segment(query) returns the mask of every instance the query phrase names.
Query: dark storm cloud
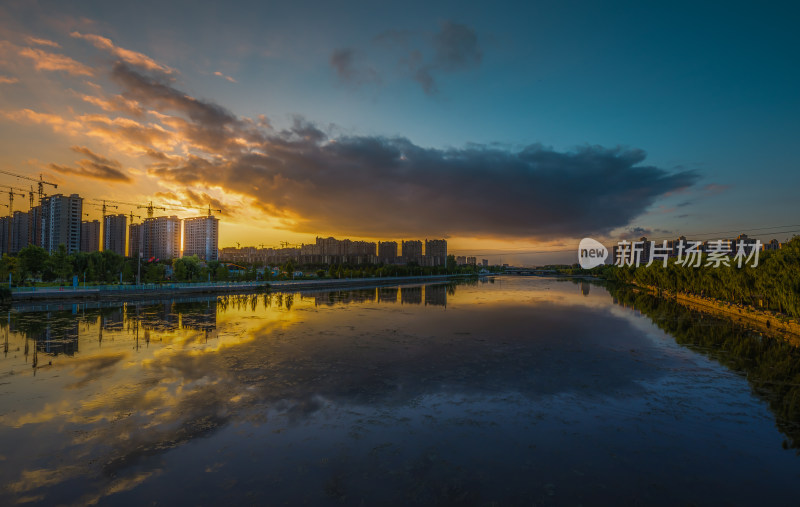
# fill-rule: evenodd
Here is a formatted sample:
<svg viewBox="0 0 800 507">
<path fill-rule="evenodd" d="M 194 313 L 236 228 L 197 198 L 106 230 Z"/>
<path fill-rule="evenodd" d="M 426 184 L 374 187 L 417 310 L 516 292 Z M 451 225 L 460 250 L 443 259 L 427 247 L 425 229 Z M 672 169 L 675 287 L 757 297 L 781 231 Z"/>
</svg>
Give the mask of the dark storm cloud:
<svg viewBox="0 0 800 507">
<path fill-rule="evenodd" d="M 60 173 L 74 175 L 93 179 L 129 183 L 133 180 L 121 170 L 121 165 L 118 161 L 104 157 L 93 152 L 85 147 L 74 146 L 71 150 L 89 157 L 76 162 L 77 167 L 73 167 L 56 164 L 49 164 L 50 168 Z"/>
<path fill-rule="evenodd" d="M 154 162 L 147 167 L 150 174 L 181 185 L 216 186 L 251 197 L 256 208 L 285 221 L 286 227 L 303 232 L 347 233 L 354 236 L 389 237 L 444 235 L 540 238 L 572 237 L 603 233 L 627 225 L 662 196 L 696 183 L 697 175 L 688 171 L 672 172 L 644 164 L 645 154 L 642 150 L 588 146 L 564 153 L 536 144 L 517 150 L 480 145 L 448 149 L 424 148 L 402 137 L 346 136 L 331 138 L 314 123 L 297 116 L 290 127 L 279 132 L 235 116 L 219 105 L 196 99 L 164 82 L 157 81 L 117 63 L 113 74 L 124 88 L 123 94 L 151 107 L 163 108 L 180 115 L 165 120 L 173 129 L 175 137 L 201 149 L 188 155 L 168 154 L 154 148 L 147 153 Z M 477 58 L 469 37 L 458 30 L 446 42 L 462 57 L 446 51 L 453 65 L 462 65 Z"/>
<path fill-rule="evenodd" d="M 364 236 L 402 236 L 438 234 L 520 237 L 573 236 L 605 232 L 630 222 L 663 194 L 692 184 L 697 179 L 693 173 L 673 173 L 641 164 L 645 156 L 641 152 L 591 147 L 564 154 L 539 146 L 531 146 L 517 153 L 483 148 L 440 150 L 422 148 L 403 138 L 349 137 L 322 143 L 305 140 L 290 141 L 273 137 L 264 149 L 268 154 L 240 153 L 219 164 L 194 157 L 177 166 L 153 172 L 160 177 L 228 187 L 300 218 L 299 228 L 306 231 L 345 231 Z"/>
<path fill-rule="evenodd" d="M 435 54 L 431 62 L 425 63 L 420 52 L 416 51 L 412 52 L 408 60 L 410 64 L 413 79 L 421 85 L 425 94 L 434 95 L 439 91 L 434 74 L 441 73 L 449 73 L 467 70 L 480 66 L 483 54 L 479 46 L 476 32 L 467 26 L 447 21 L 442 24 L 440 31 L 433 38 L 433 43 Z"/>
<path fill-rule="evenodd" d="M 376 70 L 359 61 L 357 51 L 352 48 L 343 48 L 334 50 L 330 58 L 330 65 L 335 71 L 340 81 L 346 83 L 353 85 L 360 85 L 371 82 L 379 82 L 380 78 Z"/>
<path fill-rule="evenodd" d="M 435 60 L 437 67 L 448 71 L 452 71 L 468 69 L 479 65 L 482 58 L 482 52 L 479 47 L 477 35 L 474 30 L 464 25 L 448 21 L 443 23 L 440 32 L 434 37 L 434 41 L 436 53 Z"/>
<path fill-rule="evenodd" d="M 350 48 L 335 49 L 330 58 L 330 63 L 341 80 L 346 81 L 350 81 L 355 77 L 354 61 L 354 50 Z"/>
<path fill-rule="evenodd" d="M 207 127 L 215 127 L 220 128 L 227 124 L 235 123 L 236 119 L 234 115 L 222 107 L 212 103 L 196 99 L 176 89 L 166 82 L 134 70 L 130 65 L 120 62 L 114 65 L 112 76 L 126 90 L 123 96 L 150 106 L 169 111 L 185 114 L 192 120 Z"/>
<path fill-rule="evenodd" d="M 424 92 L 429 95 L 435 95 L 439 91 L 434 77 L 431 72 L 435 69 L 432 65 L 427 65 L 423 63 L 423 55 L 418 51 L 412 51 L 407 60 L 408 66 L 412 74 L 412 78 L 420 84 Z"/>
<path fill-rule="evenodd" d="M 450 21 L 444 21 L 436 34 L 426 37 L 417 32 L 398 30 L 390 30 L 383 32 L 372 39 L 372 45 L 383 53 L 398 55 L 402 74 L 419 83 L 425 93 L 432 96 L 438 93 L 437 75 L 464 71 L 479 67 L 484 55 L 480 47 L 477 33 L 468 26 Z M 368 82 L 380 82 L 380 76 L 374 68 L 361 61 L 359 57 L 364 55 L 354 48 L 341 48 L 333 51 L 330 58 L 330 64 L 341 82 L 358 85 Z"/>
</svg>

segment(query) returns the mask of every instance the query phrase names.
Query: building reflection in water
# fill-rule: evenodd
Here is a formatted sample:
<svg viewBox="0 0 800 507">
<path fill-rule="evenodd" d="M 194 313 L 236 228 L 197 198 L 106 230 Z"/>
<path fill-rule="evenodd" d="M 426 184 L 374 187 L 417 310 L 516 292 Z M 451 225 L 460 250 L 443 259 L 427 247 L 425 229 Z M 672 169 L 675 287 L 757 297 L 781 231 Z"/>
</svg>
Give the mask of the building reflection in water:
<svg viewBox="0 0 800 507">
<path fill-rule="evenodd" d="M 398 303 L 398 291 L 401 304 L 427 305 L 440 306 L 446 306 L 448 295 L 455 295 L 455 283 L 440 283 L 421 286 L 381 287 L 362 289 L 317 292 L 301 294 L 301 297 L 309 297 L 313 298 L 315 306 L 333 306 L 339 304 L 364 303 L 394 304 Z"/>
<path fill-rule="evenodd" d="M 442 306 L 446 306 L 448 293 L 446 284 L 437 284 L 435 285 L 425 285 L 425 305 Z"/>
<path fill-rule="evenodd" d="M 338 304 L 344 304 L 374 302 L 376 299 L 376 288 L 371 288 L 367 289 L 360 289 L 333 291 L 314 293 L 312 296 L 316 306 L 332 306 Z"/>
<path fill-rule="evenodd" d="M 382 287 L 378 289 L 378 301 L 382 303 L 396 303 L 398 296 L 398 287 Z"/>
<path fill-rule="evenodd" d="M 422 304 L 422 287 L 416 286 L 418 287 L 400 287 L 401 300 L 401 304 Z"/>
<path fill-rule="evenodd" d="M 360 304 L 395 304 L 399 301 L 404 304 L 446 307 L 448 295 L 454 295 L 456 282 L 423 285 L 366 288 L 362 289 L 292 293 L 269 293 L 137 302 L 96 302 L 81 304 L 63 304 L 23 306 L 8 309 L 5 322 L 0 321 L 4 338 L 4 355 L 9 356 L 9 335 L 13 333 L 21 336 L 25 342 L 20 347 L 26 359 L 35 367 L 39 364 L 38 352 L 53 357 L 61 355 L 72 356 L 78 352 L 81 340 L 95 340 L 100 347 L 105 338 L 123 335 L 133 339 L 135 349 L 148 346 L 151 339 L 163 340 L 162 335 L 182 330 L 202 332 L 206 340 L 216 337 L 217 316 L 230 308 L 250 310 L 254 312 L 269 309 L 291 311 L 296 298 L 313 300 L 314 306 L 326 306 Z"/>
</svg>

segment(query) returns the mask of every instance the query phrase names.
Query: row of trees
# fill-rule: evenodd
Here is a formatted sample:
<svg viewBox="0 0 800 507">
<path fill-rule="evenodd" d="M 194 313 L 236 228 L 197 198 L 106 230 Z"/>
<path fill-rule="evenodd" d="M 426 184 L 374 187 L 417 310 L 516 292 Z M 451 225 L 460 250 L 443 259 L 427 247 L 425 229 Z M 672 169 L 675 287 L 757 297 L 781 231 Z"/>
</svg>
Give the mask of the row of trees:
<svg viewBox="0 0 800 507">
<path fill-rule="evenodd" d="M 298 269 L 305 274 L 311 274 L 320 278 L 358 278 L 381 277 L 422 276 L 456 274 L 477 274 L 481 267 L 466 265 L 458 266 L 454 255 L 448 255 L 445 266 L 421 266 L 415 262 L 411 262 L 404 265 L 384 264 L 375 265 L 363 264 L 356 265 L 346 264 L 318 264 L 296 265 L 292 260 L 280 266 L 282 271 L 290 275 Z"/>
<path fill-rule="evenodd" d="M 670 259 L 666 269 L 661 262 L 656 262 L 648 267 L 635 267 L 601 266 L 591 271 L 608 280 L 654 287 L 672 292 L 681 292 L 695 294 L 730 302 L 764 308 L 796 317 L 800 317 L 800 237 L 796 237 L 782 246 L 780 250 L 760 252 L 760 259 L 757 267 L 745 267 L 739 268 L 734 265 L 714 267 L 686 267 L 675 264 L 675 259 Z"/>
<path fill-rule="evenodd" d="M 120 283 L 135 283 L 139 271 L 142 283 L 158 283 L 168 281 L 188 282 L 201 281 L 223 281 L 228 280 L 249 281 L 293 278 L 297 270 L 303 271 L 305 277 L 330 278 L 357 278 L 457 274 L 476 274 L 480 268 L 475 266 L 457 266 L 454 255 L 448 256 L 445 266 L 426 267 L 411 263 L 404 265 L 297 265 L 291 260 L 278 267 L 278 275 L 274 276 L 270 268 L 262 270 L 253 265 L 231 271 L 226 265 L 218 261 L 201 262 L 196 256 L 167 260 L 141 261 L 141 266 L 137 266 L 137 259 L 124 257 L 110 251 L 68 253 L 63 245 L 51 253 L 36 245 L 28 245 L 15 256 L 3 255 L 0 261 L 0 280 L 5 281 L 10 279 L 14 286 L 25 285 L 36 281 L 65 284 L 70 283 L 74 275 L 78 277 L 80 282 L 105 284 Z"/>
<path fill-rule="evenodd" d="M 134 283 L 139 272 L 143 283 L 155 283 L 167 281 L 198 281 L 211 279 L 216 281 L 227 280 L 229 276 L 228 268 L 216 260 L 203 264 L 196 256 L 164 261 L 141 261 L 141 269 L 137 264 L 137 259 L 124 257 L 110 251 L 68 253 L 63 244 L 51 254 L 39 246 L 31 245 L 24 248 L 15 256 L 4 254 L 0 260 L 0 275 L 3 281 L 11 280 L 13 285 L 24 285 L 35 281 L 52 282 L 64 284 L 70 282 L 74 275 L 82 282 L 108 284 L 121 282 Z"/>
</svg>

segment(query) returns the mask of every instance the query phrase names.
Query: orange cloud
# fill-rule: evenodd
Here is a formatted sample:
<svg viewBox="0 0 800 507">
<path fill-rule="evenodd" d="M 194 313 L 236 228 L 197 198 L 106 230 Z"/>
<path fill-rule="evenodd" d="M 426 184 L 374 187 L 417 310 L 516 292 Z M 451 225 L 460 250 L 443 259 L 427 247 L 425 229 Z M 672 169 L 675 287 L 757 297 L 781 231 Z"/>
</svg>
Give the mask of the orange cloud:
<svg viewBox="0 0 800 507">
<path fill-rule="evenodd" d="M 0 75 L 0 84 L 13 84 L 19 82 L 18 78 L 14 77 L 9 77 Z"/>
<path fill-rule="evenodd" d="M 164 200 L 166 205 L 171 206 L 194 208 L 206 208 L 210 205 L 211 209 L 219 209 L 222 216 L 231 217 L 233 209 L 238 209 L 238 206 L 225 205 L 221 200 L 214 197 L 205 192 L 201 191 L 196 192 L 187 188 L 183 188 L 174 192 L 170 191 L 164 192 L 158 192 L 154 195 Z"/>
<path fill-rule="evenodd" d="M 72 150 L 76 152 L 87 156 L 88 158 L 77 161 L 77 167 L 73 167 L 56 164 L 48 164 L 51 169 L 60 173 L 99 180 L 128 183 L 132 182 L 131 178 L 121 170 L 121 165 L 119 161 L 107 158 L 97 154 L 85 147 L 73 146 Z"/>
<path fill-rule="evenodd" d="M 63 133 L 74 134 L 81 129 L 81 124 L 73 120 L 69 120 L 55 114 L 41 113 L 28 109 L 23 109 L 17 111 L 5 112 L 1 113 L 7 118 L 20 123 L 24 123 L 50 126 L 54 131 Z"/>
<path fill-rule="evenodd" d="M 232 83 L 237 83 L 236 79 L 230 76 L 226 75 L 221 72 L 217 71 L 216 70 L 213 74 L 216 76 L 221 77 L 226 80 Z"/>
<path fill-rule="evenodd" d="M 88 103 L 92 104 L 108 112 L 122 112 L 138 116 L 144 113 L 137 101 L 128 99 L 120 95 L 116 95 L 110 98 L 105 98 L 88 95 L 80 95 L 81 99 Z"/>
<path fill-rule="evenodd" d="M 63 55 L 47 52 L 40 49 L 32 48 L 22 48 L 19 52 L 20 56 L 32 59 L 37 70 L 58 71 L 63 71 L 73 75 L 83 75 L 92 76 L 93 72 L 91 68 L 69 57 Z"/>
<path fill-rule="evenodd" d="M 27 109 L 13 111 L 0 111 L 0 115 L 18 123 L 49 126 L 55 132 L 76 135 L 81 134 L 90 137 L 100 139 L 119 152 L 146 154 L 154 150 L 171 150 L 183 142 L 180 134 L 167 130 L 161 125 L 152 123 L 144 124 L 125 117 L 111 118 L 101 114 L 87 114 L 78 116 L 74 118 L 66 118 L 57 114 L 43 113 Z"/>
<path fill-rule="evenodd" d="M 116 46 L 110 39 L 94 34 L 84 34 L 76 31 L 69 34 L 73 37 L 83 39 L 91 43 L 97 48 L 108 52 L 113 55 L 130 64 L 152 71 L 158 71 L 167 74 L 174 73 L 173 69 L 159 63 L 148 56 L 141 53 Z"/>
<path fill-rule="evenodd" d="M 25 38 L 29 44 L 33 44 L 42 46 L 46 46 L 56 48 L 60 48 L 61 46 L 59 43 L 46 39 L 29 36 Z"/>
<path fill-rule="evenodd" d="M 80 118 L 85 128 L 85 135 L 101 139 L 118 151 L 145 154 L 154 148 L 170 151 L 181 139 L 175 133 L 171 132 L 156 124 L 142 124 L 127 118 L 117 118 L 111 119 L 101 115 L 85 115 Z"/>
</svg>

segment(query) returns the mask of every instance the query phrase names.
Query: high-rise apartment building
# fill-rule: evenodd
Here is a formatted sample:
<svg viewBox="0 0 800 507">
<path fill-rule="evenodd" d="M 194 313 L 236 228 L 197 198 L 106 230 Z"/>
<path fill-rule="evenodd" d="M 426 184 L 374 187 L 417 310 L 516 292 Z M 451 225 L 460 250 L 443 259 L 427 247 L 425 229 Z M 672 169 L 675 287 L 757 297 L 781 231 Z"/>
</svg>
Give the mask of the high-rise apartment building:
<svg viewBox="0 0 800 507">
<path fill-rule="evenodd" d="M 425 239 L 425 249 L 426 265 L 433 266 L 441 266 L 445 265 L 447 254 L 447 241 L 442 239 L 440 240 L 429 240 Z"/>
<path fill-rule="evenodd" d="M 103 251 L 112 251 L 123 256 L 126 254 L 126 232 L 127 216 L 122 213 L 117 215 L 108 215 L 104 217 L 103 232 Z"/>
<path fill-rule="evenodd" d="M 147 217 L 141 224 L 131 224 L 129 228 L 129 256 L 138 257 L 140 253 L 145 260 L 150 258 L 163 260 L 172 259 L 180 256 L 181 229 L 181 220 L 176 216 Z"/>
<path fill-rule="evenodd" d="M 408 241 L 401 241 L 402 252 L 402 256 L 406 262 L 412 262 L 412 261 L 420 263 L 422 259 L 422 241 L 418 240 L 412 240 Z"/>
<path fill-rule="evenodd" d="M 363 257 L 367 258 L 372 257 L 373 259 L 376 254 L 376 248 L 377 246 L 375 242 L 342 240 L 346 245 L 346 250 L 345 254 L 350 257 Z"/>
<path fill-rule="evenodd" d="M 41 205 L 37 205 L 29 210 L 27 214 L 28 216 L 28 244 L 32 244 L 38 246 L 42 246 L 42 209 Z"/>
<path fill-rule="evenodd" d="M 397 242 L 393 241 L 388 241 L 384 242 L 378 242 L 378 262 L 389 264 L 394 262 L 398 255 L 398 247 Z"/>
<path fill-rule="evenodd" d="M 152 258 L 164 260 L 180 257 L 181 230 L 181 220 L 176 216 L 147 217 L 140 225 L 140 240 L 139 249 L 142 253 L 144 258 Z"/>
<path fill-rule="evenodd" d="M 97 219 L 93 221 L 83 221 L 81 225 L 81 235 L 80 242 L 81 240 L 80 252 L 95 252 L 100 250 L 100 223 Z"/>
<path fill-rule="evenodd" d="M 0 254 L 6 254 L 10 253 L 10 240 L 11 218 L 7 216 L 3 217 L 0 217 Z"/>
<path fill-rule="evenodd" d="M 143 238 L 143 224 L 137 224 L 131 223 L 129 227 L 128 257 L 138 258 L 140 253 L 144 253 L 141 247 Z"/>
<path fill-rule="evenodd" d="M 44 197 L 41 202 L 42 223 L 41 234 L 41 246 L 49 252 L 57 251 L 59 244 L 64 244 L 69 254 L 79 252 L 81 245 L 82 198 L 76 194 L 65 196 L 60 194 Z"/>
<path fill-rule="evenodd" d="M 184 239 L 183 256 L 190 256 L 195 255 L 202 260 L 209 261 L 218 259 L 218 247 L 219 219 L 212 216 L 203 216 L 184 220 Z"/>
<path fill-rule="evenodd" d="M 17 253 L 24 248 L 29 244 L 29 212 L 14 211 L 11 226 L 11 240 L 10 251 L 13 255 Z"/>
<path fill-rule="evenodd" d="M 29 233 L 28 221 L 29 221 L 28 213 L 19 211 L 15 211 L 11 217 L 4 217 L 0 218 L 0 253 L 15 254 L 28 245 Z"/>
<path fill-rule="evenodd" d="M 337 257 L 346 255 L 345 246 L 343 242 L 332 237 L 324 238 L 316 237 L 316 246 L 318 247 L 320 255 L 330 257 Z"/>
</svg>

